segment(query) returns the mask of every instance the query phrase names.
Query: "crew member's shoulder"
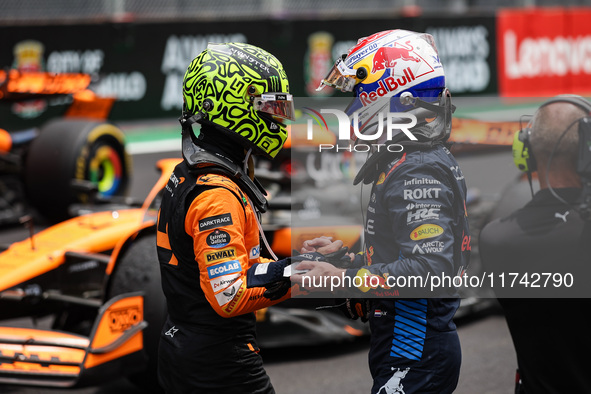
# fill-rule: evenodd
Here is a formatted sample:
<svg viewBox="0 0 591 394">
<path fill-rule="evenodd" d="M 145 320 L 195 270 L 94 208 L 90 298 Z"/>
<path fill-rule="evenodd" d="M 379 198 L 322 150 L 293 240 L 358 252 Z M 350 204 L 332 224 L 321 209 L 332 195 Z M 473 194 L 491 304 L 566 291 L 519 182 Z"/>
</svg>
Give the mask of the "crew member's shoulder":
<svg viewBox="0 0 591 394">
<path fill-rule="evenodd" d="M 483 244 L 496 246 L 505 244 L 511 240 L 514 240 L 523 236 L 523 231 L 519 223 L 521 218 L 523 217 L 523 207 L 513 212 L 506 216 L 493 219 L 483 226 L 479 236 L 479 242 L 482 246 Z"/>
</svg>

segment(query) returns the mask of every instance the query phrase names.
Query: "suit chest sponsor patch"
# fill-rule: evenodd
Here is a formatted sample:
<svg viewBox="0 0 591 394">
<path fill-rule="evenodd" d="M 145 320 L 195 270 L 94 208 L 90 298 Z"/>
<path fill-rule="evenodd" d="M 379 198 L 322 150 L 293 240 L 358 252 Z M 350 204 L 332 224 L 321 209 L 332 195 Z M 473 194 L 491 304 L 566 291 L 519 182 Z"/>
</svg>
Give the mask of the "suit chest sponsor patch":
<svg viewBox="0 0 591 394">
<path fill-rule="evenodd" d="M 240 278 L 235 283 L 216 294 L 215 296 L 219 305 L 222 306 L 228 303 L 234 299 L 238 294 L 243 294 L 240 290 L 242 286 L 243 282 Z"/>
<path fill-rule="evenodd" d="M 236 274 L 224 275 L 210 280 L 210 284 L 213 291 L 217 292 L 228 287 L 233 284 L 236 280 L 240 278 L 240 273 L 234 273 Z"/>
<path fill-rule="evenodd" d="M 217 215 L 206 218 L 199 220 L 199 231 L 203 231 L 221 227 L 231 225 L 233 224 L 232 218 L 230 212 L 225 214 Z"/>
<path fill-rule="evenodd" d="M 218 264 L 217 264 L 207 268 L 209 278 L 212 279 L 221 276 L 238 272 L 241 272 L 242 268 L 240 262 L 237 260 L 232 260 Z"/>
<path fill-rule="evenodd" d="M 410 239 L 415 241 L 430 238 L 437 237 L 443 234 L 445 232 L 441 226 L 432 224 L 424 224 L 419 226 L 413 230 L 410 234 Z"/>
<path fill-rule="evenodd" d="M 258 244 L 250 249 L 249 255 L 249 259 L 258 259 L 260 256 L 260 247 Z"/>
<path fill-rule="evenodd" d="M 222 248 L 226 246 L 230 243 L 231 239 L 230 234 L 222 230 L 216 229 L 206 237 L 206 242 L 210 247 L 217 248 Z"/>
<path fill-rule="evenodd" d="M 236 252 L 235 248 L 231 247 L 230 248 L 220 249 L 219 251 L 209 252 L 204 254 L 206 264 L 210 264 L 218 261 L 232 259 L 236 257 Z"/>
</svg>

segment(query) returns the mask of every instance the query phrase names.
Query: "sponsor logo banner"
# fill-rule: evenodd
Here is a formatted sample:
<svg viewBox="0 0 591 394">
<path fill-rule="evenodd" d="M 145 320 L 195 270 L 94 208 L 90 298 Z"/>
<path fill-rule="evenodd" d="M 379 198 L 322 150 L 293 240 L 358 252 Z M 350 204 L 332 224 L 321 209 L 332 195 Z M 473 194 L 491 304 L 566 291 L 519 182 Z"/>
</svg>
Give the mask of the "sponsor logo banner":
<svg viewBox="0 0 591 394">
<path fill-rule="evenodd" d="M 258 259 L 260 256 L 260 245 L 256 245 L 250 249 L 249 255 L 249 259 Z"/>
<path fill-rule="evenodd" d="M 215 295 L 217 301 L 220 306 L 222 306 L 232 301 L 237 294 L 242 285 L 243 281 L 241 279 L 237 281 L 231 286 L 230 286 L 216 294 Z"/>
<path fill-rule="evenodd" d="M 209 234 L 206 239 L 206 243 L 211 247 L 216 248 L 221 248 L 226 246 L 230 243 L 231 239 L 230 235 L 226 232 L 221 230 L 216 230 Z"/>
<path fill-rule="evenodd" d="M 209 278 L 212 279 L 221 276 L 237 272 L 241 272 L 242 268 L 240 262 L 237 260 L 228 261 L 223 263 L 217 264 L 207 268 Z"/>
<path fill-rule="evenodd" d="M 429 238 L 437 237 L 443 234 L 444 231 L 442 227 L 437 225 L 431 224 L 424 224 L 419 226 L 413 230 L 410 234 L 410 240 L 419 240 Z"/>
<path fill-rule="evenodd" d="M 502 96 L 531 97 L 543 97 L 566 93 L 582 93 L 591 91 L 591 34 L 588 27 L 588 22 L 591 17 L 591 10 L 579 8 L 574 9 L 560 8 L 547 9 L 535 8 L 504 10 L 498 15 L 497 28 L 497 36 L 499 64 L 499 92 Z"/>
<path fill-rule="evenodd" d="M 209 264 L 223 260 L 225 260 L 236 257 L 236 252 L 235 248 L 231 247 L 231 248 L 222 249 L 218 251 L 210 252 L 204 254 L 206 264 Z"/>
<path fill-rule="evenodd" d="M 415 189 L 404 189 L 403 194 L 405 200 L 413 200 L 430 199 L 434 199 L 439 198 L 439 194 L 442 188 L 419 188 Z"/>
<path fill-rule="evenodd" d="M 440 209 L 436 208 L 420 208 L 407 212 L 407 224 L 419 222 L 425 220 L 435 220 L 439 219 L 439 213 Z"/>
<path fill-rule="evenodd" d="M 233 296 L 231 300 L 228 304 L 224 309 L 225 314 L 230 314 L 238 304 L 245 292 L 245 288 L 242 284 L 242 280 L 239 280 L 235 286 L 238 288 L 237 293 Z"/>
<path fill-rule="evenodd" d="M 229 286 L 235 282 L 240 276 L 240 273 L 235 273 L 237 274 L 225 275 L 210 280 L 210 284 L 214 292 L 217 292 Z"/>
<path fill-rule="evenodd" d="M 221 227 L 233 224 L 232 218 L 230 213 L 223 214 L 214 216 L 203 219 L 199 221 L 199 231 L 203 231 Z"/>
</svg>

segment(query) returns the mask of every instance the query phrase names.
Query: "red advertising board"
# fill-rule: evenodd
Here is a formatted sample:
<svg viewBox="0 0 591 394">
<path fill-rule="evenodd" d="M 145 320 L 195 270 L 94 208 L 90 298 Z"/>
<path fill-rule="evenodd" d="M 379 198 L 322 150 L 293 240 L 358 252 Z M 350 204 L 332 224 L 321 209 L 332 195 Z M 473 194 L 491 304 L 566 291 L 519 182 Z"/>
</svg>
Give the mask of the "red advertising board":
<svg viewBox="0 0 591 394">
<path fill-rule="evenodd" d="M 499 92 L 502 96 L 522 97 L 549 96 L 564 93 L 587 94 L 591 93 L 591 8 L 586 7 L 578 8 L 536 8 L 503 10 L 498 13 L 497 28 Z"/>
</svg>

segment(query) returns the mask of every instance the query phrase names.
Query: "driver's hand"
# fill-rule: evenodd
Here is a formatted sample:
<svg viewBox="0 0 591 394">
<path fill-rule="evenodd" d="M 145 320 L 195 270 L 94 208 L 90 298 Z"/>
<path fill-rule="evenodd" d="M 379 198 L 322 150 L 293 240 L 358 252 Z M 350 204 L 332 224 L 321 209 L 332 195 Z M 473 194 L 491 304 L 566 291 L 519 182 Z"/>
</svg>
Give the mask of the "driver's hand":
<svg viewBox="0 0 591 394">
<path fill-rule="evenodd" d="M 323 254 L 329 254 L 335 252 L 339 250 L 343 247 L 343 242 L 340 240 L 332 241 L 332 237 L 322 236 L 304 242 L 299 252 L 302 253 L 317 252 Z"/>
<path fill-rule="evenodd" d="M 340 283 L 340 278 L 342 278 L 345 273 L 345 269 L 338 268 L 327 262 L 321 261 L 303 261 L 297 265 L 296 269 L 303 273 L 297 274 L 293 274 L 290 278 L 292 283 L 299 284 L 304 289 L 310 291 L 327 291 L 331 289 L 323 286 L 328 283 L 332 285 L 333 281 L 331 279 L 333 276 L 338 278 Z M 317 287 L 315 284 L 324 284 Z M 308 281 L 303 279 L 308 276 Z M 309 284 L 312 286 L 307 286 Z"/>
</svg>

